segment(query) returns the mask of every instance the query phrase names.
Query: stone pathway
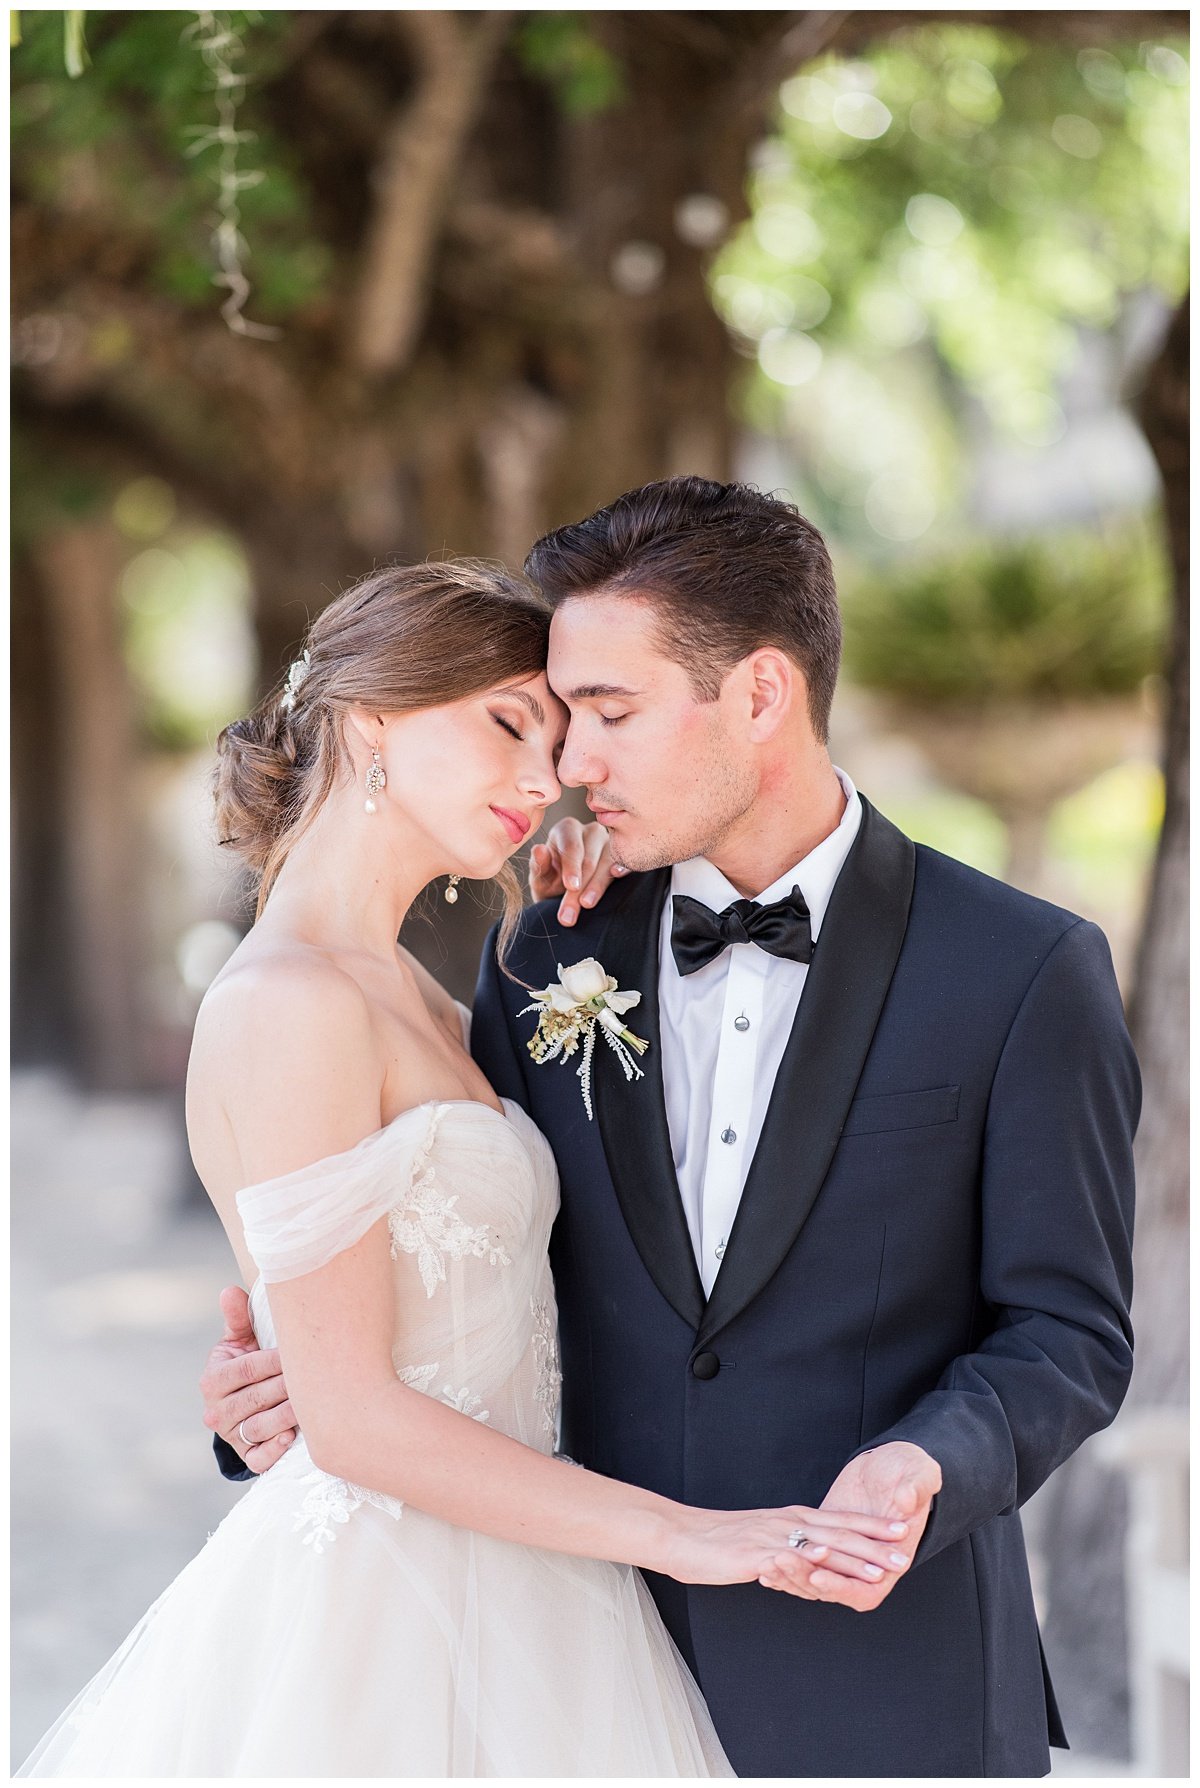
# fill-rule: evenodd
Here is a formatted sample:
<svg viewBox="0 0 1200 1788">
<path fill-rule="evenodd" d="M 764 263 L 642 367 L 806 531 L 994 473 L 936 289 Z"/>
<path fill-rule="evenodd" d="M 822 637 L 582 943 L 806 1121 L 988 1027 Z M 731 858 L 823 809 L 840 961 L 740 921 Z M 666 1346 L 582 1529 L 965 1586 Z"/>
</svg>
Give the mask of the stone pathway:
<svg viewBox="0 0 1200 1788">
<path fill-rule="evenodd" d="M 12 1631 L 11 1746 L 14 1766 L 202 1543 L 241 1492 L 219 1478 L 200 1416 L 198 1378 L 206 1352 L 220 1333 L 219 1290 L 238 1276 L 219 1224 L 207 1207 L 186 1202 L 187 1164 L 180 1104 L 169 1097 L 83 1099 L 53 1075 L 22 1073 L 14 1081 L 11 1108 L 12 1258 Z"/>
</svg>

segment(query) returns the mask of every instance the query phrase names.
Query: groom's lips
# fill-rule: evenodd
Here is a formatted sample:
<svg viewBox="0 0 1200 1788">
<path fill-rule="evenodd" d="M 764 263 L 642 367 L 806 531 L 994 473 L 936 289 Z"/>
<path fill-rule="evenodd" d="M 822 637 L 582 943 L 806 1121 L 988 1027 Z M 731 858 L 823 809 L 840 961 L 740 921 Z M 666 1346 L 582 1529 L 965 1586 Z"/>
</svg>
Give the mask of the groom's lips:
<svg viewBox="0 0 1200 1788">
<path fill-rule="evenodd" d="M 599 823 L 608 826 L 614 820 L 620 817 L 625 810 L 598 806 L 589 801 L 587 805 Z"/>
<path fill-rule="evenodd" d="M 491 809 L 502 822 L 514 843 L 520 843 L 530 829 L 530 819 L 524 815 L 513 811 L 500 808 L 493 805 Z"/>
</svg>

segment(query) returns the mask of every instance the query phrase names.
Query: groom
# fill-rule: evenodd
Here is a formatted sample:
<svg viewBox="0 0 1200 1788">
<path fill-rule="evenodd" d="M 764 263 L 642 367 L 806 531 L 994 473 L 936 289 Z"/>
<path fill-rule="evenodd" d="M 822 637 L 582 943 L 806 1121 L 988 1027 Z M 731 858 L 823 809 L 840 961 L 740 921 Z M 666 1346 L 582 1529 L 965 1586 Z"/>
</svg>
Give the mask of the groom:
<svg viewBox="0 0 1200 1788">
<path fill-rule="evenodd" d="M 552 1244 L 564 1363 L 562 1449 L 588 1467 L 696 1505 L 726 1508 L 820 1502 L 906 1516 L 914 1566 L 872 1586 L 795 1559 L 778 1589 L 650 1583 L 664 1619 L 701 1685 L 731 1762 L 740 1775 L 1041 1775 L 1064 1738 L 1040 1650 L 1018 1508 L 1087 1437 L 1113 1419 L 1128 1384 L 1132 1151 L 1140 1084 L 1104 937 L 1095 926 L 909 841 L 830 763 L 825 742 L 841 647 L 831 564 L 820 536 L 791 506 L 739 486 L 680 477 L 641 489 L 536 543 L 526 569 L 555 605 L 548 676 L 572 714 L 559 776 L 585 788 L 625 875 L 569 928 L 549 901 L 528 909 L 509 966 L 533 988 L 586 956 L 642 998 L 626 1022 L 651 1045 L 634 1082 L 598 1047 L 589 1123 L 574 1074 L 530 1058 L 526 988 L 504 978 L 486 949 L 475 1002 L 472 1050 L 498 1093 L 520 1101 L 549 1138 L 563 1180 Z M 236 1366 L 253 1383 L 256 1354 Z"/>
</svg>

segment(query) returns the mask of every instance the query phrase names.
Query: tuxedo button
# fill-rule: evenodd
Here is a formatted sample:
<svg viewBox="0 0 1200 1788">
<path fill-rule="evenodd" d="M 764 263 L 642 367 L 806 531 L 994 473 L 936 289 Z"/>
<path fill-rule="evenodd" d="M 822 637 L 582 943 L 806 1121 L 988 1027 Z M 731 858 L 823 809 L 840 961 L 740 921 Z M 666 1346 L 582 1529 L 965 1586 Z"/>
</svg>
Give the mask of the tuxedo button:
<svg viewBox="0 0 1200 1788">
<path fill-rule="evenodd" d="M 737 1133 L 730 1127 L 726 1127 L 721 1133 L 721 1138 L 722 1142 L 728 1145 L 732 1145 L 737 1139 Z"/>
<path fill-rule="evenodd" d="M 743 1014 L 734 1019 L 734 1028 L 739 1032 L 744 1032 L 749 1030 L 750 1026 L 750 1021 L 748 1017 Z"/>
<path fill-rule="evenodd" d="M 710 1352 L 702 1352 L 693 1360 L 691 1368 L 693 1375 L 698 1379 L 706 1381 L 714 1378 L 718 1375 L 720 1368 L 720 1362 L 716 1355 Z"/>
</svg>

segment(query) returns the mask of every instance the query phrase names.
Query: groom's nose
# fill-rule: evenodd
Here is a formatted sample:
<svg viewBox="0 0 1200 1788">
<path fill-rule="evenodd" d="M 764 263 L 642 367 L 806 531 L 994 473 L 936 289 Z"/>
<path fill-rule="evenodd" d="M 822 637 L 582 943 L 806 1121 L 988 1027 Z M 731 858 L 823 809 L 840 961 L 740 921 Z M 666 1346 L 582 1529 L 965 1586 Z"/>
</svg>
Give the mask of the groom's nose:
<svg viewBox="0 0 1200 1788">
<path fill-rule="evenodd" d="M 599 760 L 585 749 L 581 738 L 573 724 L 569 726 L 557 767 L 558 778 L 563 785 L 572 787 L 598 785 L 604 780 L 604 769 Z"/>
</svg>

